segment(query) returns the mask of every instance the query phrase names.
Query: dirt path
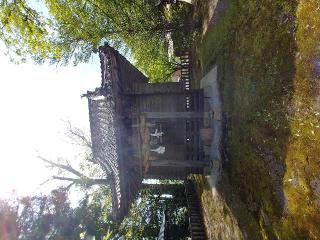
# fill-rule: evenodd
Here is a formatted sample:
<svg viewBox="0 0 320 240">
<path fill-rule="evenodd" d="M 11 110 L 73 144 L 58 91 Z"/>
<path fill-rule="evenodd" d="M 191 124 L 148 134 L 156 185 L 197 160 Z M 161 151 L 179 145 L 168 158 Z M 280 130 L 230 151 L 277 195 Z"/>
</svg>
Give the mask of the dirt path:
<svg viewBox="0 0 320 240">
<path fill-rule="evenodd" d="M 200 16 L 196 16 L 202 20 L 202 35 L 204 36 L 208 29 L 214 26 L 215 23 L 219 20 L 221 16 L 227 8 L 228 4 L 228 0 L 210 0 L 206 1 L 200 0 L 196 0 L 195 3 L 195 12 L 200 13 Z"/>
</svg>

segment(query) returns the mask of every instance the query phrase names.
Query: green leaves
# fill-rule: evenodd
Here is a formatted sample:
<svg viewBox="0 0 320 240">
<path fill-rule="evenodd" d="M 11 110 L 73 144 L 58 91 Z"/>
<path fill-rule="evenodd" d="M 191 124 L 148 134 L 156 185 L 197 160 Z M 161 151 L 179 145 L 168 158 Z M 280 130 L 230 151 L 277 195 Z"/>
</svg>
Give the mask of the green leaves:
<svg viewBox="0 0 320 240">
<path fill-rule="evenodd" d="M 142 190 L 141 190 L 137 200 L 132 204 L 129 215 L 125 218 L 120 227 L 120 232 L 124 237 L 126 239 L 132 239 L 136 240 L 145 239 L 157 239 L 160 229 L 160 224 L 162 220 L 163 213 L 166 209 L 167 215 L 167 223 L 170 228 L 170 235 L 175 239 L 185 239 L 189 235 L 188 228 L 188 222 L 186 205 L 186 201 L 184 193 L 184 185 L 175 184 L 171 185 L 161 184 L 156 184 Z"/>
<path fill-rule="evenodd" d="M 165 35 L 168 25 L 162 9 L 148 4 L 141 0 L 134 1 L 120 0 L 116 1 L 92 0 L 43 0 L 42 4 L 48 9 L 49 16 L 45 17 L 40 13 L 30 7 L 27 0 L 19 0 L 13 1 L 2 0 L 0 6 L 0 39 L 6 44 L 10 57 L 17 62 L 22 62 L 29 58 L 38 63 L 48 62 L 52 64 L 64 65 L 71 62 L 75 64 L 88 61 L 94 49 L 106 42 L 119 50 L 128 52 L 128 48 L 138 68 L 154 80 L 158 80 L 170 74 L 173 70 L 172 64 L 168 61 L 165 42 Z"/>
<path fill-rule="evenodd" d="M 49 46 L 46 45 L 48 32 L 46 26 L 47 25 L 45 20 L 39 13 L 34 10 L 30 8 L 24 0 L 17 0 L 15 1 L 2 1 L 0 5 L 0 24 L 1 22 L 0 38 L 4 43 L 17 60 L 21 60 L 27 55 L 32 54 L 35 61 L 40 63 L 48 55 L 49 51 Z"/>
<path fill-rule="evenodd" d="M 118 239 L 117 232 L 117 225 L 110 220 L 111 201 L 110 192 L 107 188 L 99 188 L 83 199 L 78 205 L 73 208 L 71 207 L 68 194 L 62 189 L 53 190 L 49 195 L 39 195 L 17 199 L 10 201 L 0 200 L 0 239 L 37 240 L 50 239 L 54 240 L 61 239 L 67 240 L 82 239 L 88 235 L 95 236 L 95 239 Z"/>
</svg>

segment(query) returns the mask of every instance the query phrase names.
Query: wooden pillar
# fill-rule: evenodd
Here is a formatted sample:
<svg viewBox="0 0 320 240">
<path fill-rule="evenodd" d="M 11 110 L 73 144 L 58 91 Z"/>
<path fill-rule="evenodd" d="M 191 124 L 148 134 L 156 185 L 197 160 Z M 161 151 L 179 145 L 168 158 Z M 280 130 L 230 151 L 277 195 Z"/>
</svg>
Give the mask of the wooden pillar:
<svg viewBox="0 0 320 240">
<path fill-rule="evenodd" d="M 167 180 L 185 180 L 187 176 L 185 173 L 183 173 L 176 175 L 178 174 L 172 175 L 166 175 L 164 176 L 163 174 L 151 173 L 150 172 L 146 173 L 143 177 L 145 179 L 150 179 Z"/>
<path fill-rule="evenodd" d="M 134 95 L 152 95 L 157 94 L 155 95 L 162 94 L 180 94 L 184 95 L 185 93 L 183 86 L 183 84 L 179 82 L 171 82 L 167 83 L 135 83 L 133 87 L 134 88 L 128 89 L 121 94 L 125 95 L 129 95 L 127 96 Z"/>
<path fill-rule="evenodd" d="M 156 160 L 151 160 L 150 162 L 150 166 L 153 167 L 182 167 L 200 168 L 207 167 L 210 165 L 209 162 L 199 161 L 181 161 L 162 159 L 158 159 Z"/>
<path fill-rule="evenodd" d="M 142 183 L 142 191 L 146 191 L 150 193 L 152 194 L 150 195 L 156 196 L 159 198 L 160 198 L 164 195 L 171 195 L 172 197 L 172 199 L 184 198 L 185 196 L 184 191 L 185 193 L 185 188 L 183 183 L 179 184 L 162 183 L 158 184 L 152 184 Z M 166 199 L 169 197 L 164 196 L 164 199 Z"/>
<path fill-rule="evenodd" d="M 207 113 L 201 112 L 145 112 L 146 118 L 151 119 L 163 119 L 161 120 L 170 119 L 195 119 L 204 118 Z"/>
<path fill-rule="evenodd" d="M 175 184 L 165 183 L 161 183 L 157 184 L 151 183 L 151 184 L 143 182 L 141 186 L 142 189 L 155 189 L 161 192 L 166 193 L 170 192 L 171 191 L 176 190 L 181 188 L 182 189 L 184 188 L 184 184 L 183 183 L 179 184 L 173 183 Z"/>
</svg>

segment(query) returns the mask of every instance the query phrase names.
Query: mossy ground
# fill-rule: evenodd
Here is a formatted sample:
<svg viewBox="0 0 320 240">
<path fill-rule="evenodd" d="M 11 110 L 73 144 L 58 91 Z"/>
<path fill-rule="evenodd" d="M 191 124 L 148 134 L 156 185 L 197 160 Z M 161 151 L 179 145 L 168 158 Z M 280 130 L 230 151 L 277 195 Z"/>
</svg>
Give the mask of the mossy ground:
<svg viewBox="0 0 320 240">
<path fill-rule="evenodd" d="M 226 9 L 204 36 L 199 34 L 195 47 L 196 57 L 199 71 L 198 75 L 204 75 L 216 63 L 219 68 L 219 81 L 222 94 L 226 125 L 223 148 L 225 153 L 223 179 L 219 192 L 232 216 L 236 219 L 242 232 L 242 237 L 249 239 L 320 239 L 320 108 L 318 99 L 320 92 L 320 75 L 316 68 L 320 57 L 320 4 L 318 0 L 289 1 L 271 0 L 229 0 Z M 203 178 L 196 177 L 201 194 L 209 190 L 205 187 Z M 205 8 L 199 8 L 198 16 L 205 16 Z M 208 199 L 202 199 L 208 203 Z"/>
</svg>

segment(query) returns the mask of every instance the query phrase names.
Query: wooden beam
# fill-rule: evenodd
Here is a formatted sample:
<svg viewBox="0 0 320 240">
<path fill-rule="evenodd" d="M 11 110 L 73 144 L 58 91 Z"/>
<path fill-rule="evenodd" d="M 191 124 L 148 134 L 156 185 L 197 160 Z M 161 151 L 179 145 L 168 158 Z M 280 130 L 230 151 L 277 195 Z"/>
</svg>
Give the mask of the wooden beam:
<svg viewBox="0 0 320 240">
<path fill-rule="evenodd" d="M 166 175 L 166 176 L 162 174 L 154 173 L 156 174 L 148 172 L 144 175 L 144 178 L 145 180 L 150 179 L 167 180 L 185 180 L 187 176 L 185 173 L 182 173 L 178 175 Z"/>
<path fill-rule="evenodd" d="M 200 118 L 204 118 L 206 114 L 207 113 L 201 112 L 145 112 L 146 118 L 151 119 L 185 119 Z"/>
<path fill-rule="evenodd" d="M 177 184 L 163 183 L 156 184 L 142 183 L 141 188 L 142 189 L 149 189 L 158 190 L 162 192 L 167 192 L 173 191 L 177 189 L 183 188 L 184 190 L 184 186 L 183 181 L 181 184 Z"/>
<path fill-rule="evenodd" d="M 163 159 L 159 159 L 157 160 L 151 160 L 150 162 L 150 166 L 155 167 L 201 167 L 207 167 L 211 164 L 209 162 L 201 161 L 183 161 L 171 160 Z"/>
</svg>

